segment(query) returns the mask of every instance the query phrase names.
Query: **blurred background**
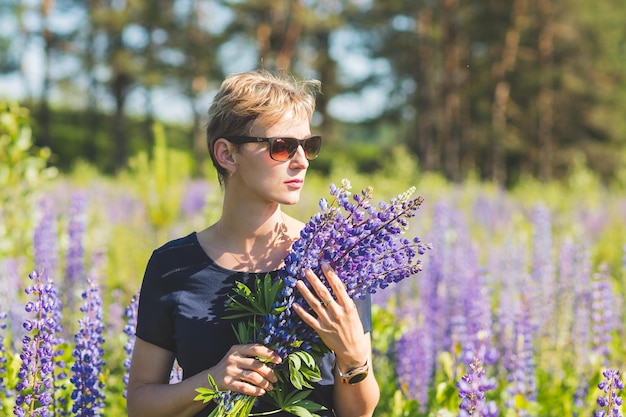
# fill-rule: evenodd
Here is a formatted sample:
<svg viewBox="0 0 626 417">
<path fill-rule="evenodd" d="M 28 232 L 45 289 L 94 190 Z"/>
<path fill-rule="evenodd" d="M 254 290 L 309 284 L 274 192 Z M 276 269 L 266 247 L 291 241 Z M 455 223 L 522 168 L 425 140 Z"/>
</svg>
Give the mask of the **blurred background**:
<svg viewBox="0 0 626 417">
<path fill-rule="evenodd" d="M 437 171 L 456 183 L 472 175 L 510 187 L 528 175 L 542 180 L 563 179 L 575 164 L 586 164 L 606 182 L 625 181 L 626 149 L 626 24 L 626 3 L 620 0 L 501 0 L 497 1 L 305 0 L 154 0 L 2 0 L 0 7 L 0 99 L 21 101 L 34 115 L 36 145 L 52 150 L 51 164 L 68 171 L 79 158 L 110 174 L 125 166 L 130 156 L 153 145 L 152 122 L 164 121 L 171 146 L 193 151 L 197 163 L 207 158 L 203 127 L 212 96 L 226 74 L 258 68 L 283 69 L 323 81 L 314 128 L 325 136 L 325 145 L 347 153 L 362 171 L 376 171 L 386 150 L 401 143 L 415 157 L 423 171 Z M 311 169 L 328 170 L 329 163 L 322 160 Z"/>
</svg>

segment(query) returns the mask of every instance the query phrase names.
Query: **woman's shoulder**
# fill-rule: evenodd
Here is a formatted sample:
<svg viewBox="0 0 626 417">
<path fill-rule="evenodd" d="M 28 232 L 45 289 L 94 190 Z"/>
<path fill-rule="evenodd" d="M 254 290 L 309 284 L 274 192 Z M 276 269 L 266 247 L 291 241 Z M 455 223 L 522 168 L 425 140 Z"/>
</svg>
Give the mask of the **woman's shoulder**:
<svg viewBox="0 0 626 417">
<path fill-rule="evenodd" d="M 163 253 L 174 250 L 187 250 L 194 247 L 198 245 L 198 241 L 196 236 L 196 232 L 193 232 L 188 235 L 171 240 L 156 249 L 155 252 L 159 253 Z"/>
<path fill-rule="evenodd" d="M 211 262 L 202 249 L 197 238 L 195 231 L 186 236 L 171 240 L 154 250 L 151 260 L 159 266 L 160 276 L 166 277 L 178 272 L 201 266 L 205 266 Z"/>
</svg>

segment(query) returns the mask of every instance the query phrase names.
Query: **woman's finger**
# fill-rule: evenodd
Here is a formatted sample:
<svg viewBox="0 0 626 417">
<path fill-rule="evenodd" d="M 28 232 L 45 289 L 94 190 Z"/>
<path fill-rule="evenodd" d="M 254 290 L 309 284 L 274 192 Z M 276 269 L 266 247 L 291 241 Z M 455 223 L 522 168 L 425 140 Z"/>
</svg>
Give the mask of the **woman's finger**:
<svg viewBox="0 0 626 417">
<path fill-rule="evenodd" d="M 315 303 L 324 307 L 328 307 L 334 300 L 333 296 L 328 289 L 319 278 L 312 270 L 308 269 L 305 272 L 305 276 L 311 287 L 315 293 L 310 300 L 308 298 L 307 301 L 313 308 Z"/>
<path fill-rule="evenodd" d="M 325 261 L 322 265 L 322 270 L 337 300 L 341 305 L 348 306 L 353 306 L 354 303 L 347 293 L 344 285 L 334 270 Z"/>
</svg>

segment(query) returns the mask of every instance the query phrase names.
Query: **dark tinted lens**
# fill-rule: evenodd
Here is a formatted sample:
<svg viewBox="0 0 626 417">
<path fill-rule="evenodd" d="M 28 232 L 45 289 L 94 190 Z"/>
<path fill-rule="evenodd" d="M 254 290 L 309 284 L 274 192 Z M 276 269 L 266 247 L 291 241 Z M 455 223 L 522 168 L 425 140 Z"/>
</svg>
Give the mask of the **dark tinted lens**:
<svg viewBox="0 0 626 417">
<path fill-rule="evenodd" d="M 313 136 L 305 141 L 303 146 L 307 159 L 311 160 L 316 158 L 320 152 L 321 144 L 321 136 Z"/>
<path fill-rule="evenodd" d="M 276 138 L 271 145 L 270 151 L 272 158 L 278 161 L 286 161 L 292 158 L 296 151 L 299 145 L 297 140 L 292 138 Z"/>
</svg>

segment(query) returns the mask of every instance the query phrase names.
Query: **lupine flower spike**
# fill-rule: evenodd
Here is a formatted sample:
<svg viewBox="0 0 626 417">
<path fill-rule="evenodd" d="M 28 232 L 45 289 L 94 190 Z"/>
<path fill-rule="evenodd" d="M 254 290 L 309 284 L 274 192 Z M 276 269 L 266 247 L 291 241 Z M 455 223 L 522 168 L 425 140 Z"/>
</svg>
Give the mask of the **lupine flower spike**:
<svg viewBox="0 0 626 417">
<path fill-rule="evenodd" d="M 138 292 L 132 296 L 132 297 L 125 311 L 126 324 L 123 331 L 127 336 L 128 338 L 124 348 L 126 355 L 124 362 L 125 373 L 123 378 L 124 386 L 123 397 L 126 398 L 127 394 L 127 389 L 129 378 L 129 374 L 132 354 L 135 342 L 135 335 L 137 315 L 139 296 Z"/>
<path fill-rule="evenodd" d="M 6 349 L 4 345 L 4 333 L 7 327 L 6 322 L 7 314 L 1 311 L 0 312 L 0 399 L 2 394 L 2 393 L 6 391 L 5 375 L 6 373 L 6 365 L 7 361 L 6 356 Z"/>
<path fill-rule="evenodd" d="M 607 369 L 602 374 L 605 379 L 598 384 L 598 388 L 605 394 L 597 398 L 597 404 L 602 408 L 594 413 L 594 417 L 624 417 L 621 411 L 623 399 L 617 394 L 625 387 L 621 379 L 621 374 L 619 370 Z"/>
<path fill-rule="evenodd" d="M 457 417 L 496 417 L 499 413 L 498 409 L 494 401 L 487 402 L 485 398 L 485 393 L 495 387 L 495 378 L 485 378 L 485 372 L 482 361 L 476 357 L 468 365 L 470 371 L 462 377 L 458 384 L 459 396 L 461 398 L 460 411 Z"/>
<path fill-rule="evenodd" d="M 34 300 L 26 303 L 25 310 L 35 316 L 31 319 L 27 319 L 24 323 L 24 327 L 29 334 L 23 337 L 23 349 L 20 355 L 21 365 L 18 374 L 19 381 L 16 386 L 17 396 L 13 414 L 17 416 L 36 416 L 47 417 L 51 415 L 53 377 L 55 348 L 57 344 L 57 336 L 58 324 L 56 320 L 56 290 L 52 284 L 42 282 L 42 273 L 32 272 L 29 276 L 34 283 L 25 289 L 26 294 L 34 296 Z"/>
<path fill-rule="evenodd" d="M 98 284 L 99 278 L 97 268 L 99 264 L 95 262 L 88 278 L 88 287 L 82 295 L 84 303 L 80 309 L 84 316 L 79 321 L 79 329 L 75 336 L 75 348 L 72 353 L 75 361 L 71 368 L 72 374 L 70 380 L 75 387 L 71 395 L 73 402 L 72 413 L 78 416 L 99 416 L 104 407 L 104 384 L 100 379 L 101 372 L 104 365 L 103 357 L 104 353 L 103 346 L 104 340 L 102 335 L 104 327 L 102 305 L 102 301 Z"/>
</svg>

